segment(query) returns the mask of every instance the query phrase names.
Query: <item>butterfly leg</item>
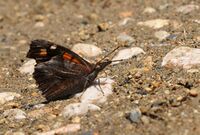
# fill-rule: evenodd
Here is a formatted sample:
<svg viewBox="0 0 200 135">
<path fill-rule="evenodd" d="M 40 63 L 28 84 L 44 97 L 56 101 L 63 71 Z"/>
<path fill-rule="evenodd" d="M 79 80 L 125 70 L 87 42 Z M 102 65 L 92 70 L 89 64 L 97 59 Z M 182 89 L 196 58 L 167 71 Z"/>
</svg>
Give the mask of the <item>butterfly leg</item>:
<svg viewBox="0 0 200 135">
<path fill-rule="evenodd" d="M 103 96 L 105 95 L 105 94 L 100 84 L 101 84 L 99 77 L 97 80 L 97 85 L 99 86 L 100 90 L 101 91 Z M 97 88 L 99 87 L 96 87 L 96 84 L 95 87 Z"/>
<path fill-rule="evenodd" d="M 83 91 L 82 91 L 80 96 L 79 97 L 80 102 L 81 102 L 81 98 L 86 90 L 87 89 L 88 81 L 87 79 L 85 83 L 84 82 L 84 86 L 83 89 L 84 87 Z"/>
</svg>

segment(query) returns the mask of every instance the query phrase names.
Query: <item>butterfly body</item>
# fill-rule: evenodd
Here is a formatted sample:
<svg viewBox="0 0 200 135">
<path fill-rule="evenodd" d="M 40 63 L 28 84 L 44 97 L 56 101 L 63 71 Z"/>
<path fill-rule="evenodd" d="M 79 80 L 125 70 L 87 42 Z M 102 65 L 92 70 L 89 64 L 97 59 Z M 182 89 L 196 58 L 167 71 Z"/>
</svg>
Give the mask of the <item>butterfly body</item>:
<svg viewBox="0 0 200 135">
<path fill-rule="evenodd" d="M 85 60 L 77 54 L 70 50 L 66 48 L 51 42 L 44 40 L 33 40 L 30 45 L 30 49 L 27 55 L 28 58 L 32 58 L 36 60 L 35 70 L 33 74 L 34 79 L 35 79 L 37 84 L 38 84 L 39 89 L 45 97 L 46 97 L 47 101 L 53 101 L 62 99 L 66 99 L 72 96 L 77 93 L 81 92 L 88 87 L 92 85 L 99 72 L 103 70 L 105 67 L 111 63 L 111 61 L 106 61 L 93 64 Z"/>
</svg>

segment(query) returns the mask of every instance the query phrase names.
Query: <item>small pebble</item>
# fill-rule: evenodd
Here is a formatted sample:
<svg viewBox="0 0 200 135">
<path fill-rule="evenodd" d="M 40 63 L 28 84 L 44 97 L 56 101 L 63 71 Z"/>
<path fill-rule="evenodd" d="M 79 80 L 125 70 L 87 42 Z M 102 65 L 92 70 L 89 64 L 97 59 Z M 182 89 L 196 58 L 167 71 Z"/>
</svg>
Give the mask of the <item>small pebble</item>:
<svg viewBox="0 0 200 135">
<path fill-rule="evenodd" d="M 81 119 L 80 117 L 76 116 L 77 117 L 73 117 L 71 121 L 73 122 L 71 123 L 80 123 Z"/>
<path fill-rule="evenodd" d="M 151 84 L 153 88 L 158 88 L 160 86 L 160 82 L 155 81 L 154 80 Z"/>
<path fill-rule="evenodd" d="M 199 43 L 200 41 L 200 35 L 196 36 L 194 36 L 194 39 L 198 41 Z"/>
<path fill-rule="evenodd" d="M 159 8 L 160 10 L 164 10 L 170 7 L 171 5 L 172 7 L 172 4 L 166 3 L 167 4 L 160 5 Z"/>
<path fill-rule="evenodd" d="M 115 57 L 114 55 L 114 59 L 113 57 L 112 61 L 119 60 L 123 60 L 128 59 L 134 56 L 136 56 L 140 54 L 145 54 L 145 52 L 143 51 L 144 50 L 138 47 L 133 47 L 131 48 L 124 49 L 119 51 Z M 117 64 L 120 62 L 118 61 L 114 62 L 111 64 Z"/>
<path fill-rule="evenodd" d="M 87 112 L 91 110 L 92 111 L 96 110 L 100 110 L 101 109 L 97 106 L 93 104 L 85 103 L 74 103 L 70 104 L 64 107 L 64 108 L 61 114 L 62 116 L 70 118 L 70 117 L 74 116 L 83 115 L 87 113 Z"/>
<path fill-rule="evenodd" d="M 125 18 L 118 23 L 119 26 L 123 26 L 128 24 L 129 22 L 133 22 L 134 20 L 134 19 L 127 17 L 129 18 Z"/>
<path fill-rule="evenodd" d="M 25 74 L 31 74 L 29 75 L 33 74 L 34 70 L 34 65 L 35 67 L 36 61 L 33 59 L 31 59 L 29 60 L 22 65 L 19 69 L 20 73 Z"/>
<path fill-rule="evenodd" d="M 101 24 L 97 24 L 99 25 L 97 26 L 100 32 L 103 31 L 105 31 L 109 29 L 110 28 L 110 24 L 108 23 L 99 23 Z"/>
<path fill-rule="evenodd" d="M 129 115 L 129 120 L 130 118 L 131 122 L 135 123 L 139 123 L 141 120 L 141 116 L 142 116 L 141 112 L 139 108 L 135 108 L 137 109 L 132 110 Z"/>
<path fill-rule="evenodd" d="M 200 91 L 200 88 L 199 90 L 197 89 L 193 89 L 189 90 L 190 97 L 191 96 L 195 97 L 198 96 L 198 91 Z"/>
<path fill-rule="evenodd" d="M 80 43 L 76 44 L 72 47 L 72 51 L 73 51 L 81 55 L 88 57 L 94 57 L 99 55 L 102 54 L 102 50 L 96 46 L 91 44 L 87 44 Z"/>
<path fill-rule="evenodd" d="M 5 110 L 3 114 L 4 117 L 6 117 L 11 120 L 19 120 L 27 118 L 26 117 L 26 113 L 20 109 L 8 109 L 10 110 Z"/>
<path fill-rule="evenodd" d="M 163 66 L 170 68 L 177 67 L 181 67 L 185 69 L 191 69 L 189 68 L 200 66 L 200 49 L 193 48 L 187 47 L 180 47 L 176 48 L 171 51 L 163 58 L 162 65 Z"/>
<path fill-rule="evenodd" d="M 178 96 L 176 100 L 179 102 L 183 101 L 184 97 L 182 96 Z"/>
<path fill-rule="evenodd" d="M 0 95 L 0 105 L 3 104 L 4 104 L 9 101 L 14 100 L 14 98 L 18 98 L 22 96 L 21 95 L 14 92 L 1 92 Z"/>
<path fill-rule="evenodd" d="M 195 10 L 198 10 L 199 8 L 199 6 L 197 5 L 189 4 L 191 5 L 186 5 L 178 7 L 176 11 L 184 14 L 187 14 Z"/>
<path fill-rule="evenodd" d="M 36 28 L 41 28 L 45 26 L 46 25 L 42 22 L 36 22 L 34 26 Z"/>
<path fill-rule="evenodd" d="M 146 90 L 144 91 L 150 92 L 154 89 L 147 87 L 143 88 Z"/>
<path fill-rule="evenodd" d="M 30 118 L 37 118 L 37 119 L 42 117 L 43 115 L 44 117 L 44 111 L 40 109 L 38 110 L 34 110 L 29 112 L 28 115 Z"/>
<path fill-rule="evenodd" d="M 154 8 L 150 7 L 146 7 L 143 12 L 144 13 L 155 13 L 156 11 Z"/>
<path fill-rule="evenodd" d="M 120 33 L 118 37 L 117 35 L 117 40 L 121 42 L 127 42 L 129 44 L 133 43 L 135 40 L 134 38 L 124 33 L 121 33 L 121 35 Z"/>
<path fill-rule="evenodd" d="M 168 38 L 165 39 L 174 40 L 178 37 L 176 36 L 178 35 L 172 34 L 166 37 Z"/>
<path fill-rule="evenodd" d="M 142 115 L 141 120 L 144 124 L 148 125 L 150 122 L 149 118 L 147 116 L 143 116 Z"/>
<path fill-rule="evenodd" d="M 184 25 L 182 24 L 184 23 L 180 22 L 174 20 L 169 23 L 173 26 L 174 29 L 178 29 L 182 27 Z"/>
<path fill-rule="evenodd" d="M 27 44 L 27 40 L 19 40 L 19 42 L 18 43 L 22 45 L 23 45 Z"/>
<path fill-rule="evenodd" d="M 20 132 L 13 132 L 12 135 L 25 135 L 25 132 L 24 132 L 18 131 Z"/>
<path fill-rule="evenodd" d="M 2 22 L 4 18 L 4 17 L 0 15 L 0 22 Z"/>
<path fill-rule="evenodd" d="M 155 37 L 159 39 L 160 41 L 164 40 L 169 36 L 171 35 L 167 32 L 162 30 L 160 31 L 158 31 L 154 33 Z"/>
<path fill-rule="evenodd" d="M 28 116 L 32 118 L 40 118 L 47 114 L 50 114 L 48 116 L 53 113 L 52 109 L 47 107 L 39 109 L 37 109 L 33 110 L 28 113 Z M 44 104 L 39 104 L 42 105 Z"/>
<path fill-rule="evenodd" d="M 170 102 L 170 103 L 172 107 L 179 107 L 181 105 L 181 101 L 177 101 L 176 99 L 172 99 Z M 179 98 L 179 97 L 178 96 L 178 98 Z"/>
<path fill-rule="evenodd" d="M 41 15 L 37 14 L 39 15 L 35 15 L 34 17 L 35 21 L 41 22 L 42 21 L 45 19 L 45 16 Z"/>
<path fill-rule="evenodd" d="M 164 93 L 168 95 L 170 94 L 170 91 L 169 90 L 165 90 Z"/>
<path fill-rule="evenodd" d="M 99 16 L 97 14 L 93 13 L 92 13 L 88 16 L 89 20 L 93 21 L 97 21 L 99 18 Z"/>
<path fill-rule="evenodd" d="M 199 24 L 200 24 L 200 19 L 196 19 L 194 20 L 192 21 Z"/>
<path fill-rule="evenodd" d="M 94 130 L 90 131 L 87 131 L 82 133 L 82 135 L 100 135 L 98 131 L 92 131 Z"/>
<path fill-rule="evenodd" d="M 152 56 L 147 56 L 144 60 L 143 62 L 144 66 L 145 68 L 146 66 L 146 68 L 151 70 L 152 69 L 154 65 L 153 58 Z"/>
<path fill-rule="evenodd" d="M 188 68 L 187 73 L 196 73 L 200 72 L 200 70 L 198 69 L 189 69 Z"/>
<path fill-rule="evenodd" d="M 63 134 L 67 134 L 71 133 L 76 132 L 79 130 L 80 130 L 81 126 L 80 124 L 68 124 L 68 125 L 61 127 L 60 127 L 56 129 L 51 130 L 47 132 L 39 133 L 36 135 L 52 135 Z"/>
<path fill-rule="evenodd" d="M 158 29 L 163 27 L 169 25 L 169 20 L 163 19 L 153 19 L 155 20 L 150 20 L 143 22 L 138 22 L 138 25 L 142 26 L 146 26 L 154 29 Z"/>
<path fill-rule="evenodd" d="M 37 128 L 36 126 L 37 130 L 46 131 L 50 130 L 50 127 L 48 125 L 40 124 L 38 126 L 37 124 Z"/>
<path fill-rule="evenodd" d="M 11 130 L 7 131 L 4 135 L 25 135 L 25 133 L 21 131 L 13 132 Z"/>
<path fill-rule="evenodd" d="M 9 102 L 5 104 L 6 107 L 11 108 L 19 108 L 20 106 L 20 104 L 15 102 Z"/>
<path fill-rule="evenodd" d="M 133 14 L 133 12 L 131 11 L 127 11 L 123 12 L 120 12 L 119 15 L 121 18 L 131 17 Z"/>
</svg>

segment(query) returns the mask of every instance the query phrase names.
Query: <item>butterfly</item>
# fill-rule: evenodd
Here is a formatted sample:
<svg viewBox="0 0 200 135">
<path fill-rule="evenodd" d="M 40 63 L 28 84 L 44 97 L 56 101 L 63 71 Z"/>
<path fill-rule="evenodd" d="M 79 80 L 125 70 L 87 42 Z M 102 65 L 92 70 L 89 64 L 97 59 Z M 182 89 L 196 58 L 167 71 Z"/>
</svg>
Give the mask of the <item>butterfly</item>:
<svg viewBox="0 0 200 135">
<path fill-rule="evenodd" d="M 33 76 L 36 81 L 39 89 L 42 93 L 42 95 L 46 98 L 47 102 L 64 99 L 67 99 L 76 94 L 83 91 L 94 83 L 95 80 L 100 71 L 101 71 L 107 66 L 113 62 L 110 60 L 101 60 L 95 64 L 90 63 L 74 52 L 62 46 L 49 41 L 38 39 L 40 40 L 33 40 L 30 45 L 30 48 L 27 54 L 27 58 L 32 58 L 36 60 L 35 70 L 34 71 Z M 119 48 L 115 48 L 112 52 L 117 49 Z"/>
</svg>

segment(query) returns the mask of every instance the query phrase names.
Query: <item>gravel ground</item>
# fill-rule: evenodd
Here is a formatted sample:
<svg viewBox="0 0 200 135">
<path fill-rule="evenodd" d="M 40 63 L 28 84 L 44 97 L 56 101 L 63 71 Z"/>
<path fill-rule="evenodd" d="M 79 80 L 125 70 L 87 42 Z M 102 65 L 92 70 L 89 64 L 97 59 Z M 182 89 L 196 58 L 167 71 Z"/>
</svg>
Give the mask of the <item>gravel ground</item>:
<svg viewBox="0 0 200 135">
<path fill-rule="evenodd" d="M 191 58 L 190 62 L 198 58 L 200 42 L 200 0 L 147 0 L 143 1 L 139 0 L 53 0 L 36 0 L 32 1 L 22 0 L 18 1 L 6 0 L 0 0 L 0 93 L 15 92 L 15 98 L 1 98 L 0 103 L 0 134 L 12 135 L 41 134 L 71 134 L 94 135 L 105 135 L 109 134 L 124 135 L 132 135 L 136 134 L 149 135 L 200 135 L 200 130 L 199 126 L 200 120 L 200 80 L 199 59 L 193 68 L 170 64 L 167 66 L 162 66 L 163 58 L 172 50 L 183 46 L 197 49 L 197 56 Z M 31 75 L 19 73 L 19 68 L 27 61 L 26 54 L 29 48 L 29 43 L 35 39 L 45 39 L 62 45 L 69 48 L 78 43 L 94 44 L 102 50 L 103 54 L 95 59 L 99 59 L 119 45 L 124 44 L 125 48 L 138 47 L 144 50 L 145 54 L 140 54 L 115 65 L 108 66 L 105 71 L 107 76 L 111 76 L 115 81 L 113 89 L 113 93 L 105 103 L 98 104 L 99 110 L 95 111 L 90 111 L 83 115 L 74 116 L 69 118 L 60 115 L 66 105 L 77 102 L 78 98 L 73 98 L 66 100 L 51 102 L 40 108 L 25 109 L 20 107 L 27 104 L 44 102 L 44 98 L 39 92 Z M 120 38 L 119 35 L 123 33 L 125 35 Z M 153 24 L 147 20 L 154 20 Z"/>
</svg>

